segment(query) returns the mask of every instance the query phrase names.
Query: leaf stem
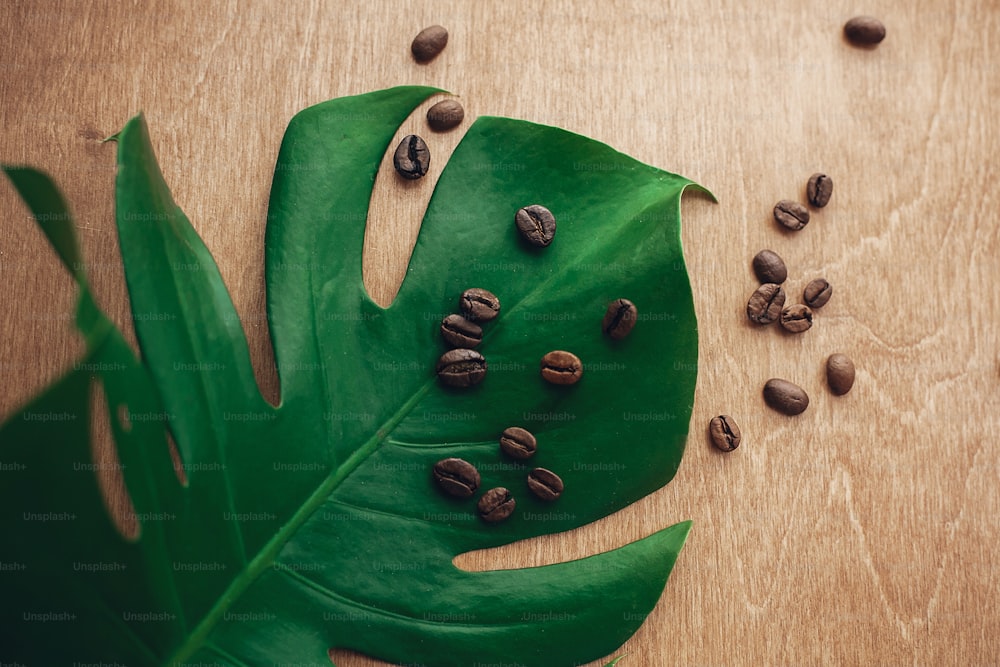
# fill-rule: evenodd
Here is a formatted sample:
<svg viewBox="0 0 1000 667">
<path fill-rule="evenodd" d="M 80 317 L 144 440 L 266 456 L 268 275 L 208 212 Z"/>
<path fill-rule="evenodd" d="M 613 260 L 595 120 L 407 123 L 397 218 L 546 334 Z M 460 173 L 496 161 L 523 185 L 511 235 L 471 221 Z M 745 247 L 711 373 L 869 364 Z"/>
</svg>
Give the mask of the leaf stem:
<svg viewBox="0 0 1000 667">
<path fill-rule="evenodd" d="M 298 530 L 329 498 L 335 489 L 383 443 L 398 424 L 428 392 L 437 379 L 432 377 L 422 386 L 360 447 L 337 468 L 324 481 L 250 562 L 244 570 L 231 583 L 215 604 L 168 660 L 167 664 L 176 667 L 181 665 L 202 646 L 217 623 L 226 612 L 259 577 L 262 573 L 271 568 L 281 550 L 292 538 Z"/>
</svg>

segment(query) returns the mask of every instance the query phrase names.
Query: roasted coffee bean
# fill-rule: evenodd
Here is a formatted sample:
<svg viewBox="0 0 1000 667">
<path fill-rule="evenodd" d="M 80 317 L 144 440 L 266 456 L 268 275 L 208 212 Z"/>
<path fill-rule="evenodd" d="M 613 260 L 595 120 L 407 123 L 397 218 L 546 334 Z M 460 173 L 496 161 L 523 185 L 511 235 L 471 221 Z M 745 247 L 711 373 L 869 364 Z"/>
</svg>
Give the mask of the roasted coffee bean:
<svg viewBox="0 0 1000 667">
<path fill-rule="evenodd" d="M 637 309 L 631 301 L 622 297 L 609 303 L 602 322 L 602 330 L 613 339 L 618 340 L 628 336 L 634 327 L 637 319 Z"/>
<path fill-rule="evenodd" d="M 828 385 L 833 393 L 837 395 L 843 395 L 849 392 L 853 386 L 855 379 L 855 367 L 851 359 L 842 353 L 836 353 L 829 356 L 826 364 Z"/>
<path fill-rule="evenodd" d="M 809 307 L 803 304 L 795 304 L 785 308 L 781 313 L 780 320 L 782 327 L 792 333 L 801 333 L 811 328 L 812 324 L 813 315 Z"/>
<path fill-rule="evenodd" d="M 772 408 L 787 415 L 797 415 L 801 413 L 808 407 L 809 399 L 805 391 L 800 387 L 788 381 L 781 379 L 770 379 L 765 384 L 763 390 L 763 396 L 767 404 Z"/>
<path fill-rule="evenodd" d="M 803 299 L 806 305 L 814 309 L 822 307 L 827 303 L 832 295 L 832 287 L 824 278 L 817 278 L 808 283 L 803 292 Z"/>
<path fill-rule="evenodd" d="M 771 250 L 766 249 L 761 251 L 752 259 L 752 266 L 755 273 L 761 283 L 767 283 L 782 284 L 787 278 L 787 268 L 783 260 L 778 254 Z"/>
<path fill-rule="evenodd" d="M 460 298 L 459 306 L 468 319 L 478 321 L 488 321 L 494 319 L 500 311 L 500 300 L 492 293 L 482 288 L 471 288 L 464 291 Z"/>
<path fill-rule="evenodd" d="M 393 163 L 396 170 L 402 177 L 412 180 L 421 178 L 428 172 L 430 161 L 430 152 L 425 142 L 418 135 L 408 135 L 401 141 L 394 154 Z"/>
<path fill-rule="evenodd" d="M 809 211 L 799 203 L 791 200 L 781 200 L 775 206 L 773 210 L 773 215 L 776 221 L 785 227 L 791 230 L 796 231 L 800 230 L 806 226 L 810 219 Z"/>
<path fill-rule="evenodd" d="M 553 241 L 556 230 L 556 221 L 552 213 L 545 207 L 537 204 L 520 208 L 515 215 L 515 224 L 522 237 L 532 245 L 540 247 L 548 246 Z"/>
<path fill-rule="evenodd" d="M 468 387 L 477 384 L 483 380 L 487 371 L 487 363 L 484 357 L 475 350 L 458 348 L 448 351 L 439 358 L 436 368 L 437 374 L 441 381 L 448 385 L 456 387 Z"/>
<path fill-rule="evenodd" d="M 575 384 L 582 377 L 583 367 L 581 361 L 576 355 L 566 351 L 556 350 L 548 353 L 541 358 L 540 369 L 542 377 L 547 381 L 554 384 L 565 385 Z"/>
<path fill-rule="evenodd" d="M 807 184 L 807 199 L 812 206 L 819 208 L 825 207 L 828 203 L 831 197 L 833 188 L 833 182 L 831 178 L 825 174 L 821 173 L 815 173 L 810 178 Z"/>
<path fill-rule="evenodd" d="M 426 115 L 427 121 L 432 130 L 440 132 L 448 130 L 457 126 L 464 120 L 464 108 L 457 100 L 449 98 L 441 101 L 435 104 L 428 110 Z"/>
<path fill-rule="evenodd" d="M 518 427 L 509 427 L 503 431 L 499 439 L 500 449 L 507 455 L 513 458 L 524 460 L 534 455 L 537 449 L 537 442 L 535 436 L 524 428 Z"/>
<path fill-rule="evenodd" d="M 445 341 L 453 347 L 473 349 L 481 342 L 483 333 L 482 328 L 477 324 L 458 314 L 451 314 L 443 319 L 441 325 L 441 334 Z"/>
<path fill-rule="evenodd" d="M 411 45 L 411 51 L 415 59 L 420 62 L 428 62 L 438 55 L 445 47 L 448 41 L 448 33 L 446 29 L 439 25 L 433 25 L 422 30 L 414 39 Z"/>
<path fill-rule="evenodd" d="M 501 487 L 496 487 L 485 492 L 478 502 L 477 507 L 480 515 L 485 521 L 493 523 L 502 521 L 508 518 L 514 511 L 516 507 L 516 501 L 511 495 L 508 489 Z"/>
<path fill-rule="evenodd" d="M 527 483 L 530 491 L 538 498 L 545 501 L 553 501 L 559 498 L 564 489 L 564 484 L 560 477 L 549 470 L 542 468 L 535 468 L 528 474 Z"/>
<path fill-rule="evenodd" d="M 881 42 L 885 37 L 886 33 L 886 29 L 883 23 L 876 18 L 869 16 L 856 16 L 847 21 L 844 27 L 844 33 L 848 40 L 857 45 L 868 46 L 873 46 Z"/>
<path fill-rule="evenodd" d="M 748 318 L 757 324 L 768 325 L 778 320 L 785 303 L 786 296 L 784 290 L 780 285 L 772 283 L 764 283 L 751 296 L 748 301 L 746 310 Z"/>
<path fill-rule="evenodd" d="M 711 420 L 709 426 L 709 431 L 712 442 L 719 449 L 723 451 L 733 451 L 741 444 L 741 433 L 739 428 L 735 421 L 731 416 L 725 415 L 719 415 Z"/>
<path fill-rule="evenodd" d="M 440 488 L 448 494 L 456 497 L 465 498 L 472 496 L 480 486 L 480 475 L 476 467 L 461 458 L 447 458 L 437 462 L 433 468 L 433 477 Z"/>
</svg>

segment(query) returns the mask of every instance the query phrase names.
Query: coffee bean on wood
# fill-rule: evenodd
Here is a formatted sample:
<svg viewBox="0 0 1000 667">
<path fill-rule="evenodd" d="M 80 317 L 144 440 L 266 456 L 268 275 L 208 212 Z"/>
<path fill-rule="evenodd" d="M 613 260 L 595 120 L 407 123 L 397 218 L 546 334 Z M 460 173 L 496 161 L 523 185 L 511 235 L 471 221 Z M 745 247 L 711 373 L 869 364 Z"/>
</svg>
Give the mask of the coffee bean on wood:
<svg viewBox="0 0 1000 667">
<path fill-rule="evenodd" d="M 399 175 L 407 179 L 413 180 L 421 178 L 428 172 L 430 161 L 430 152 L 425 142 L 418 135 L 408 135 L 401 141 L 394 154 L 393 161 L 394 167 Z"/>
<path fill-rule="evenodd" d="M 445 47 L 448 41 L 448 33 L 446 29 L 439 25 L 432 25 L 422 30 L 414 39 L 411 45 L 411 51 L 415 59 L 420 62 L 428 62 L 438 55 Z"/>
<path fill-rule="evenodd" d="M 564 484 L 560 477 L 551 471 L 544 468 L 535 468 L 528 474 L 527 483 L 530 491 L 538 498 L 545 501 L 554 501 L 560 497 L 564 489 Z"/>
<path fill-rule="evenodd" d="M 719 415 L 711 420 L 709 426 L 709 431 L 712 442 L 719 449 L 723 451 L 733 451 L 741 444 L 741 431 L 733 418 L 728 415 Z"/>
<path fill-rule="evenodd" d="M 792 333 L 801 333 L 811 328 L 812 324 L 813 315 L 809 307 L 803 304 L 794 304 L 783 309 L 780 317 L 780 321 L 783 328 Z"/>
<path fill-rule="evenodd" d="M 532 433 L 521 427 L 508 427 L 501 435 L 499 441 L 500 449 L 507 455 L 513 458 L 522 460 L 527 459 L 534 455 L 537 450 L 537 442 L 535 437 Z"/>
<path fill-rule="evenodd" d="M 803 299 L 806 305 L 814 309 L 822 307 L 828 302 L 832 295 L 832 287 L 829 282 L 822 278 L 817 278 L 808 283 L 803 292 Z"/>
<path fill-rule="evenodd" d="M 427 112 L 427 121 L 432 130 L 440 132 L 446 131 L 459 125 L 464 120 L 464 109 L 460 103 L 454 99 L 445 99 L 433 105 Z"/>
<path fill-rule="evenodd" d="M 826 366 L 828 384 L 832 392 L 837 395 L 843 395 L 849 392 L 853 386 L 855 379 L 855 367 L 853 361 L 847 356 L 841 353 L 834 353 L 828 358 Z"/>
<path fill-rule="evenodd" d="M 501 487 L 496 487 L 485 492 L 478 502 L 477 507 L 480 515 L 485 521 L 493 523 L 502 521 L 510 517 L 516 507 L 516 501 L 511 495 L 508 489 Z"/>
<path fill-rule="evenodd" d="M 748 301 L 746 310 L 748 318 L 755 323 L 763 325 L 771 324 L 778 320 L 783 309 L 786 297 L 784 290 L 780 285 L 772 283 L 764 283 L 751 296 Z"/>
<path fill-rule="evenodd" d="M 543 206 L 535 204 L 521 208 L 515 213 L 515 224 L 522 237 L 532 245 L 540 247 L 548 246 L 553 241 L 556 230 L 556 221 L 552 213 Z"/>
<path fill-rule="evenodd" d="M 465 498 L 472 496 L 480 485 L 480 475 L 474 466 L 461 458 L 447 458 L 437 462 L 432 469 L 433 477 L 440 488 L 448 494 L 456 497 Z"/>
<path fill-rule="evenodd" d="M 831 178 L 825 174 L 821 173 L 815 173 L 810 178 L 807 184 L 807 199 L 812 206 L 819 208 L 825 207 L 828 203 L 832 195 L 833 186 L 833 182 Z"/>
<path fill-rule="evenodd" d="M 793 416 L 802 413 L 808 407 L 809 399 L 805 391 L 797 385 L 786 380 L 774 378 L 767 381 L 763 389 L 763 396 L 767 404 L 772 408 L 787 415 Z"/>
<path fill-rule="evenodd" d="M 494 319 L 500 311 L 500 300 L 492 293 L 482 288 L 471 288 L 464 291 L 460 298 L 459 307 L 469 320 L 482 321 L 488 321 Z"/>
<path fill-rule="evenodd" d="M 848 40 L 857 45 L 866 46 L 874 46 L 881 42 L 886 36 L 886 29 L 883 23 L 879 19 L 869 16 L 856 16 L 847 21 L 844 27 L 844 33 Z"/>
<path fill-rule="evenodd" d="M 602 331 L 613 339 L 618 340 L 628 336 L 634 327 L 637 319 L 637 308 L 629 299 L 620 298 L 609 303 L 602 322 Z"/>
<path fill-rule="evenodd" d="M 583 368 L 580 359 L 575 355 L 567 351 L 558 350 L 550 352 L 543 356 L 540 363 L 540 371 L 543 378 L 550 383 L 561 385 L 568 385 L 575 384 L 582 376 Z"/>
<path fill-rule="evenodd" d="M 773 212 L 773 216 L 777 222 L 788 229 L 795 231 L 801 230 L 807 225 L 810 219 L 809 211 L 805 207 L 799 203 L 791 200 L 780 200 L 774 207 Z"/>
<path fill-rule="evenodd" d="M 755 273 L 761 283 L 769 283 L 782 284 L 787 278 L 787 268 L 783 260 L 778 254 L 771 250 L 767 249 L 759 251 L 752 261 L 752 266 Z"/>
<path fill-rule="evenodd" d="M 487 363 L 484 357 L 476 350 L 457 348 L 444 353 L 437 362 L 436 371 L 439 378 L 445 384 L 455 387 L 467 387 L 475 385 L 483 380 L 487 371 Z"/>
<path fill-rule="evenodd" d="M 481 342 L 483 333 L 482 328 L 477 324 L 458 314 L 450 314 L 443 319 L 441 325 L 441 334 L 445 341 L 453 347 L 473 349 Z"/>
</svg>

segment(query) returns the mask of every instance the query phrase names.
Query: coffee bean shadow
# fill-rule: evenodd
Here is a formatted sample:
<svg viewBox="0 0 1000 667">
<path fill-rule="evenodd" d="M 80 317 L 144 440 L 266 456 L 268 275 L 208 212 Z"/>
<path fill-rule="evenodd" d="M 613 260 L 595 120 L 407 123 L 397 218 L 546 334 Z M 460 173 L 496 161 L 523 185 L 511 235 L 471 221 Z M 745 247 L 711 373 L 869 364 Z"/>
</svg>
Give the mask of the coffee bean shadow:
<svg viewBox="0 0 1000 667">
<path fill-rule="evenodd" d="M 488 376 L 489 372 L 487 369 L 487 376 L 478 383 L 467 387 L 457 387 L 449 385 L 439 379 L 436 380 L 438 388 L 445 393 L 449 395 L 460 396 L 468 396 L 476 392 L 480 392 L 484 390 L 484 385 L 488 384 L 489 378 Z"/>
<path fill-rule="evenodd" d="M 802 338 L 808 336 L 809 330 L 797 333 L 789 331 L 783 327 L 779 322 L 769 326 L 778 329 L 778 334 L 784 339 L 791 339 Z"/>
<path fill-rule="evenodd" d="M 754 331 L 766 332 L 770 328 L 776 326 L 780 328 L 780 324 L 776 322 L 771 324 L 759 324 L 751 320 L 747 315 L 745 306 L 737 316 L 744 328 Z"/>
<path fill-rule="evenodd" d="M 396 186 L 401 188 L 406 191 L 419 189 L 423 187 L 429 187 L 433 188 L 435 183 L 435 179 L 428 178 L 431 173 L 430 169 L 423 177 L 416 179 L 409 179 L 400 175 L 393 170 L 393 177 L 396 182 Z"/>
<path fill-rule="evenodd" d="M 769 324 L 758 324 L 751 321 L 744 313 L 739 317 L 744 328 L 759 332 L 760 335 L 778 335 L 785 339 L 792 339 L 808 337 L 811 329 L 817 326 L 815 315 L 812 327 L 808 330 L 797 333 L 789 331 L 782 326 L 779 321 Z M 778 333 L 773 334 L 774 330 Z"/>
<path fill-rule="evenodd" d="M 871 44 L 866 44 L 853 42 L 844 35 L 842 35 L 841 42 L 850 48 L 865 51 L 873 51 L 879 48 L 879 43 Z"/>
<path fill-rule="evenodd" d="M 508 238 L 513 240 L 517 245 L 520 250 L 533 257 L 540 257 L 544 255 L 550 246 L 558 242 L 555 237 L 548 246 L 537 246 L 531 243 L 520 234 L 517 229 L 512 215 L 508 232 Z"/>
<path fill-rule="evenodd" d="M 786 227 L 775 220 L 772 214 L 771 216 L 768 216 L 769 224 L 785 238 L 792 238 L 802 234 L 807 230 L 812 222 L 812 220 L 799 230 L 793 230 Z"/>
</svg>

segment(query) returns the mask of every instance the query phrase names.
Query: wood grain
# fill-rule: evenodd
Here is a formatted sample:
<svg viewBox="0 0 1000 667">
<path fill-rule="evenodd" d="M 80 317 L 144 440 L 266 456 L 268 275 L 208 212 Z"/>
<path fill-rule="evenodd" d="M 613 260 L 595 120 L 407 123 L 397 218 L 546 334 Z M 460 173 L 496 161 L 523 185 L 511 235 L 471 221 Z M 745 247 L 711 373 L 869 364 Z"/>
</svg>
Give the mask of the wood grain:
<svg viewBox="0 0 1000 667">
<path fill-rule="evenodd" d="M 862 7 L 886 23 L 889 36 L 876 50 L 853 48 L 842 38 L 841 26 L 861 5 L 799 0 L 761 11 L 736 1 L 466 2 L 462 0 L 118 3 L 71 0 L 0 3 L 0 118 L 4 132 L 0 160 L 43 167 L 59 182 L 75 213 L 89 270 L 102 307 L 132 336 L 113 223 L 114 146 L 100 143 L 140 109 L 147 115 L 160 164 L 177 200 L 216 257 L 246 329 L 262 389 L 273 400 L 278 392 L 264 314 L 262 253 L 267 193 L 282 131 L 294 111 L 329 98 L 408 83 L 436 85 L 460 95 L 469 119 L 484 113 L 549 123 L 596 138 L 644 161 L 692 177 L 716 193 L 719 203 L 687 197 L 683 236 L 700 329 L 699 379 L 686 458 L 674 483 L 624 511 L 577 531 L 464 557 L 462 563 L 478 568 L 551 562 L 616 547 L 680 520 L 694 519 L 694 529 L 658 607 L 625 647 L 625 665 L 996 664 L 1000 657 L 1000 570 L 993 555 L 1000 540 L 998 354 L 1000 235 L 997 226 L 1000 74 L 1000 5 L 972 1 L 880 0 Z M 0 366 L 5 374 L 0 413 L 10 413 L 74 363 L 83 347 L 71 330 L 72 284 L 8 185 L 2 185 Z M 742 311 L 755 285 L 749 259 L 765 246 L 785 257 L 793 300 L 811 278 L 825 276 L 835 294 L 805 335 L 751 327 Z M 432 182 L 407 193 L 385 178 L 372 201 L 378 219 L 366 243 L 366 283 L 383 303 L 396 293 Z M 799 233 L 783 233 L 770 219 L 771 206 L 782 197 L 804 201 L 806 179 L 821 170 L 836 181 L 832 201 Z M 805 387 L 813 401 L 803 416 L 788 418 L 766 409 L 759 390 L 769 377 L 785 377 Z M 835 398 L 824 386 L 823 362 L 835 350 L 849 354 L 859 367 L 854 391 Z M 417 65 L 407 53 L 413 34 L 435 22 L 452 33 L 445 52 L 429 65 Z M 707 442 L 707 421 L 723 411 L 742 425 L 744 444 L 723 456 Z M 460 132 L 430 136 L 442 159 L 460 138 Z M 362 657 L 337 654 L 340 667 L 382 664 Z"/>
</svg>

